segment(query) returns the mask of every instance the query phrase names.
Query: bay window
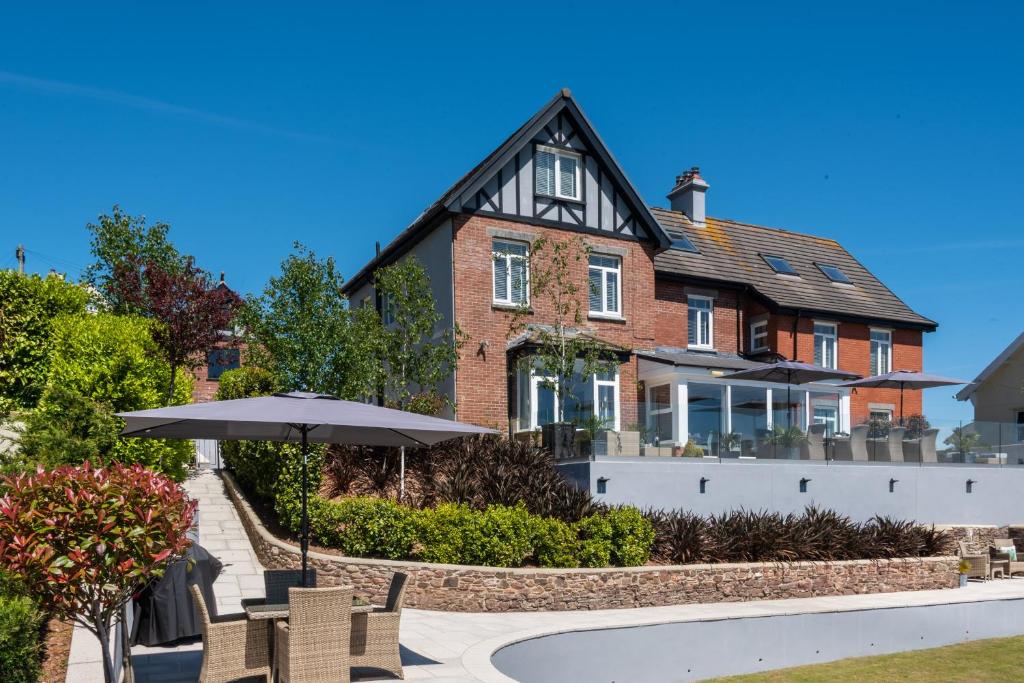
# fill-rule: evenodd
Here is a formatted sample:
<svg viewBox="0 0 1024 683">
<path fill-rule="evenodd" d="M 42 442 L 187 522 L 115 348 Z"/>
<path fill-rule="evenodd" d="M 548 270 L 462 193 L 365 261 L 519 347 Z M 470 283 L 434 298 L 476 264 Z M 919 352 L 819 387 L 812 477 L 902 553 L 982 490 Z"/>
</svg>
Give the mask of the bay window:
<svg viewBox="0 0 1024 683">
<path fill-rule="evenodd" d="M 536 430 L 545 425 L 563 420 L 574 423 L 581 427 L 594 427 L 615 431 L 620 430 L 619 372 L 598 373 L 588 376 L 582 376 L 582 362 L 577 362 L 577 369 L 571 378 L 561 380 L 570 383 L 564 393 L 559 391 L 559 379 L 552 377 L 546 377 L 538 368 L 520 368 L 517 384 L 519 393 L 518 408 L 518 422 L 520 430 Z"/>
<path fill-rule="evenodd" d="M 837 369 L 837 325 L 833 323 L 823 323 L 815 322 L 813 327 L 814 335 L 814 364 L 824 367 L 833 369 Z"/>
<path fill-rule="evenodd" d="M 697 348 L 709 349 L 713 348 L 713 298 L 705 296 L 692 295 L 688 296 L 688 347 Z"/>
</svg>

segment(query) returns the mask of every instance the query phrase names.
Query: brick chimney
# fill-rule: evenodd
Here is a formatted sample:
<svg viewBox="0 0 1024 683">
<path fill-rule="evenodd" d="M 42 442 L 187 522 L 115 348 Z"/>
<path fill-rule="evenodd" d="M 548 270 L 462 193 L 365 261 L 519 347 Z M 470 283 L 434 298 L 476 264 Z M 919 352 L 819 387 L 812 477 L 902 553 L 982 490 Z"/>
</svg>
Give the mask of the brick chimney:
<svg viewBox="0 0 1024 683">
<path fill-rule="evenodd" d="M 705 193 L 710 185 L 701 177 L 699 167 L 695 166 L 677 177 L 675 186 L 667 196 L 671 203 L 671 210 L 684 212 L 695 225 L 703 227 L 706 219 L 705 204 Z"/>
</svg>

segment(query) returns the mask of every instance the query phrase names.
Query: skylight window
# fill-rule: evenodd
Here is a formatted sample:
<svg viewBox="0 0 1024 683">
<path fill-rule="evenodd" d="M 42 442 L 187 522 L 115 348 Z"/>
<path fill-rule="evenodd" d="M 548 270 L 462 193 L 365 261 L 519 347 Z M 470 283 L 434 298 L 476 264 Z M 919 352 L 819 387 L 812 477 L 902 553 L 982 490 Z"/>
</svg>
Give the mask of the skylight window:
<svg viewBox="0 0 1024 683">
<path fill-rule="evenodd" d="M 789 263 L 788 261 L 781 257 L 761 254 L 763 259 L 776 273 L 787 275 L 798 275 L 798 274 Z"/>
<path fill-rule="evenodd" d="M 828 279 L 835 283 L 848 284 L 852 284 L 851 281 L 841 269 L 835 266 L 821 263 L 816 263 L 817 266 Z"/>
<path fill-rule="evenodd" d="M 699 253 L 695 245 L 684 235 L 679 234 L 675 235 L 671 235 L 671 248 L 673 249 L 695 253 Z"/>
</svg>

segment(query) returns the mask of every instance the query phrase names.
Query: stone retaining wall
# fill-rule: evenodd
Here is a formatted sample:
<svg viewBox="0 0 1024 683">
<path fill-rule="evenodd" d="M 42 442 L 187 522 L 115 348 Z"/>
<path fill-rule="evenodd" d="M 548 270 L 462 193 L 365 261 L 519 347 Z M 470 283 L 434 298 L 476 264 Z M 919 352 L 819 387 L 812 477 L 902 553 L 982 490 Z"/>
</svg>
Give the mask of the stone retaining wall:
<svg viewBox="0 0 1024 683">
<path fill-rule="evenodd" d="M 316 569 L 318 585 L 351 584 L 356 593 L 375 602 L 383 602 L 392 573 L 399 570 L 411 576 L 404 603 L 410 607 L 450 611 L 527 611 L 623 608 L 904 591 L 952 588 L 958 584 L 957 559 L 952 557 L 820 562 L 722 564 L 593 569 L 507 569 L 354 558 L 309 552 L 310 566 Z M 265 528 L 237 488 L 229 472 L 222 472 L 223 479 L 261 563 L 267 568 L 298 568 L 301 562 L 298 548 L 275 537 Z"/>
</svg>

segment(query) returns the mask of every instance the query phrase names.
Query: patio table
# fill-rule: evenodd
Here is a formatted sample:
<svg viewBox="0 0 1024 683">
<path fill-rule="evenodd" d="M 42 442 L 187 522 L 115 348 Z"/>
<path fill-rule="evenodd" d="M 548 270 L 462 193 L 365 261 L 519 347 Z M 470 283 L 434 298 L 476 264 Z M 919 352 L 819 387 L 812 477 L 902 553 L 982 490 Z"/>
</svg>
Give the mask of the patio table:
<svg viewBox="0 0 1024 683">
<path fill-rule="evenodd" d="M 289 604 L 259 604 L 246 606 L 245 610 L 248 618 L 252 620 L 265 620 L 288 619 L 289 615 Z M 353 613 L 366 612 L 372 611 L 376 606 L 369 604 L 363 604 L 361 600 L 357 605 L 354 599 L 352 610 Z"/>
</svg>

